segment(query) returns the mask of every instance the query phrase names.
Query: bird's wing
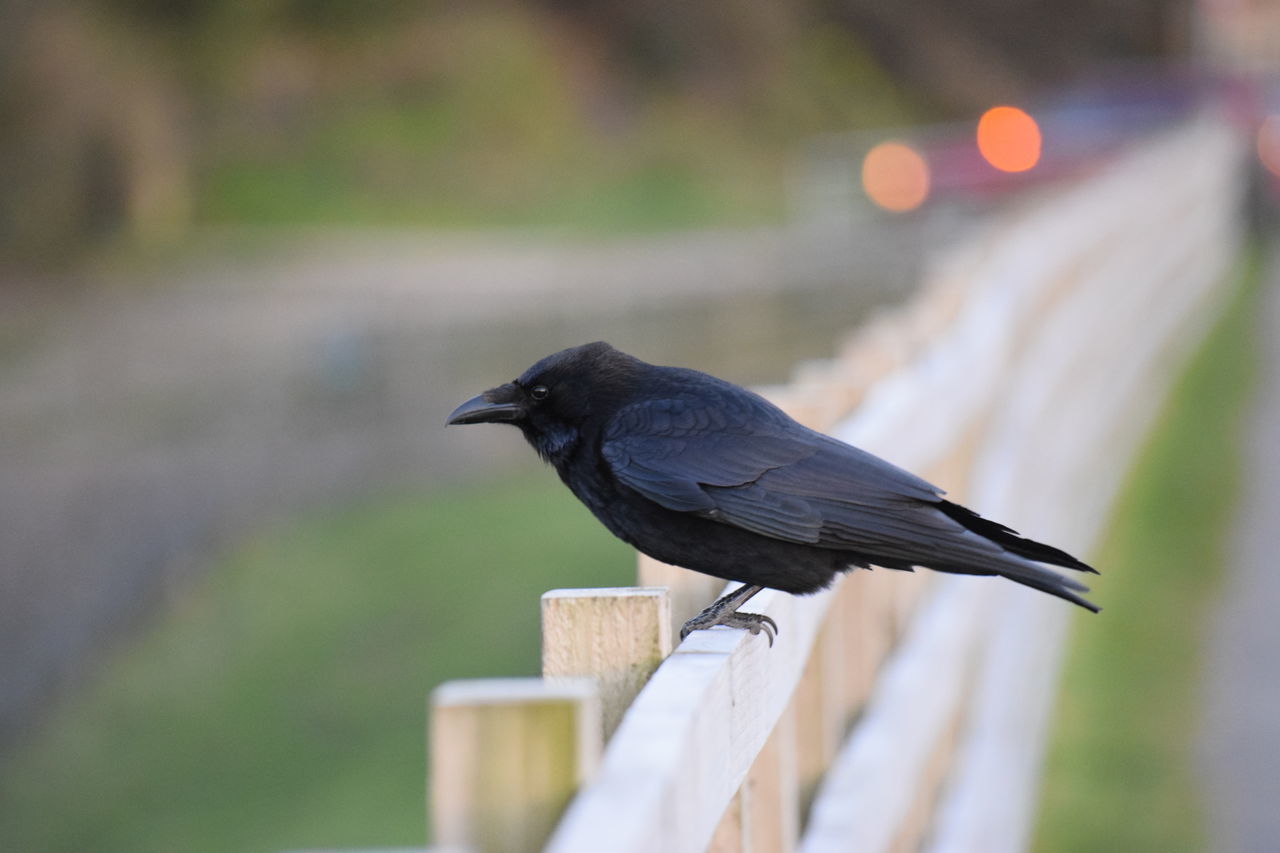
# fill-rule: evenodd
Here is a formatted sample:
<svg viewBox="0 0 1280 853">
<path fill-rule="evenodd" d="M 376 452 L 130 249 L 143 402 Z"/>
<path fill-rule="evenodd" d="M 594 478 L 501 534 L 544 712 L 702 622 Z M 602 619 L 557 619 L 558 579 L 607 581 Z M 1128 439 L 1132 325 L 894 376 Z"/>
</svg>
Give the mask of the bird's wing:
<svg viewBox="0 0 1280 853">
<path fill-rule="evenodd" d="M 607 424 L 601 451 L 617 480 L 668 509 L 695 513 L 763 535 L 789 541 L 856 550 L 930 538 L 923 528 L 955 529 L 954 523 L 934 512 L 914 512 L 939 501 L 940 491 L 925 481 L 870 454 L 799 425 L 758 396 L 728 386 L 673 398 L 645 401 L 624 408 Z"/>
</svg>

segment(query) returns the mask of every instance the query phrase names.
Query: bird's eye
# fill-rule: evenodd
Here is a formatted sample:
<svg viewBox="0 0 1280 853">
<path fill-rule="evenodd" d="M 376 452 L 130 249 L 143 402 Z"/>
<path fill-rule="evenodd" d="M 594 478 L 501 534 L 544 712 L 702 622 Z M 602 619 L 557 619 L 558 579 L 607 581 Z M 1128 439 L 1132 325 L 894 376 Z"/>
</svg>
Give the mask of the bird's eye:
<svg viewBox="0 0 1280 853">
<path fill-rule="evenodd" d="M 531 398 L 538 401 L 544 400 L 549 395 L 549 389 L 544 385 L 536 385 L 531 388 L 529 392 Z"/>
</svg>

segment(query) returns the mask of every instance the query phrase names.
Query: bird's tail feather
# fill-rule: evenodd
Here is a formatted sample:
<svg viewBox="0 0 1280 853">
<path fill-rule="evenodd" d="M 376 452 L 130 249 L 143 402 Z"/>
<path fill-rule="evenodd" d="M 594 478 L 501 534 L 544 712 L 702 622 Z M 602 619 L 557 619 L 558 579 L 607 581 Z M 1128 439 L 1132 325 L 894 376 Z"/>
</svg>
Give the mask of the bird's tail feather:
<svg viewBox="0 0 1280 853">
<path fill-rule="evenodd" d="M 1032 567 L 1040 571 L 1023 571 L 1015 573 L 1011 571 L 1002 571 L 1001 574 L 1013 581 L 1071 602 L 1095 613 L 1099 612 L 1101 608 L 1083 597 L 1079 593 L 1088 591 L 1088 587 L 1049 570 Z"/>
<path fill-rule="evenodd" d="M 1096 574 L 1095 569 L 1064 551 L 1020 536 L 1012 529 L 982 517 L 967 508 L 942 499 L 936 507 L 948 517 L 972 533 L 998 546 L 1005 552 L 1003 558 L 975 566 L 960 563 L 941 568 L 945 571 L 976 574 L 998 574 L 1016 582 L 1063 599 L 1097 613 L 1101 608 L 1079 595 L 1088 591 L 1088 587 L 1073 578 L 1061 575 L 1042 564 Z"/>
<path fill-rule="evenodd" d="M 1097 570 L 1060 549 L 1019 536 L 1017 532 L 1003 525 L 985 518 L 962 506 L 946 500 L 940 500 L 936 506 L 944 514 L 965 528 L 997 544 L 1010 553 L 1033 561 L 1096 574 Z"/>
<path fill-rule="evenodd" d="M 1012 556 L 1005 561 L 981 567 L 967 565 L 949 564 L 930 566 L 937 570 L 949 573 L 994 576 L 998 575 L 1018 583 L 1063 599 L 1096 613 L 1102 609 L 1078 593 L 1088 592 L 1089 588 L 1071 578 L 1060 575 L 1051 570 Z"/>
<path fill-rule="evenodd" d="M 1094 613 L 1101 612 L 1101 607 L 1070 590 L 1059 586 L 1055 586 L 1050 583 L 1042 584 L 1029 580 L 1017 578 L 1013 578 L 1015 581 L 1066 600 L 1082 607 Z"/>
</svg>

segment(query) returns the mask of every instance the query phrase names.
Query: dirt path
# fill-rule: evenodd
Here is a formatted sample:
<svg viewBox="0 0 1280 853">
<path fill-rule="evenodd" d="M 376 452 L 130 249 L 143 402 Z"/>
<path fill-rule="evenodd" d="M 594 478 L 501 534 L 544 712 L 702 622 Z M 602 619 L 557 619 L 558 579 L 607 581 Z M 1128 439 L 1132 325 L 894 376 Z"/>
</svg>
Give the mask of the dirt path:
<svg viewBox="0 0 1280 853">
<path fill-rule="evenodd" d="M 1240 502 L 1224 593 L 1211 627 L 1205 684 L 1205 718 L 1201 749 L 1207 774 L 1209 849 L 1218 853 L 1272 853 L 1280 848 L 1280 564 L 1280 376 L 1280 243 L 1273 250 L 1268 283 L 1257 318 L 1262 357 L 1254 406 L 1247 423 L 1244 467 L 1248 477 Z"/>
</svg>

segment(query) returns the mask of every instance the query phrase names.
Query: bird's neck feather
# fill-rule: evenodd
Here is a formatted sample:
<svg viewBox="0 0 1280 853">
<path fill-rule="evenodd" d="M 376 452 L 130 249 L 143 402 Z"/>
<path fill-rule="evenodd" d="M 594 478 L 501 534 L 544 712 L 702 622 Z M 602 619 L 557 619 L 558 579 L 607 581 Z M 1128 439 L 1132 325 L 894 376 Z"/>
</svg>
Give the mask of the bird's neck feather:
<svg viewBox="0 0 1280 853">
<path fill-rule="evenodd" d="M 580 434 L 577 429 L 566 424 L 555 424 L 536 430 L 525 430 L 525 437 L 541 458 L 553 465 L 557 465 L 567 460 L 578 443 Z"/>
</svg>

